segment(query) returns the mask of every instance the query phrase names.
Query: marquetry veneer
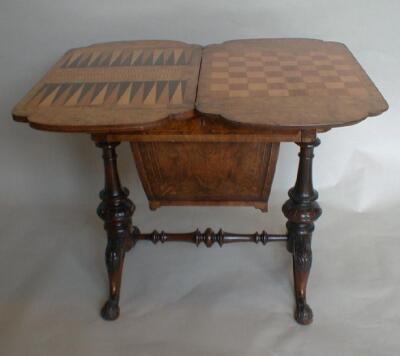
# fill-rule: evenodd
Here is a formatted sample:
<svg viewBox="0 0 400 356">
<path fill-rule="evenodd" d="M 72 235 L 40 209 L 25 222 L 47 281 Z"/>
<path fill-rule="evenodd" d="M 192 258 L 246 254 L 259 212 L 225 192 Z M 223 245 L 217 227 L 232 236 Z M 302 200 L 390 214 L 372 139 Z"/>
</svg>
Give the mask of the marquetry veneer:
<svg viewBox="0 0 400 356">
<path fill-rule="evenodd" d="M 90 134 L 103 153 L 105 172 L 105 187 L 100 194 L 102 200 L 97 212 L 103 220 L 108 236 L 106 259 L 111 293 L 102 310 L 102 316 L 109 321 L 119 316 L 119 299 L 124 254 L 139 240 L 149 240 L 154 242 L 183 241 L 211 245 L 245 241 L 265 244 L 274 241 L 286 241 L 293 258 L 296 305 L 295 318 L 301 324 L 309 324 L 314 316 L 306 301 L 306 288 L 312 260 L 311 239 L 315 221 L 321 214 L 312 180 L 312 161 L 314 147 L 320 143 L 317 134 L 335 127 L 351 125 L 388 110 L 387 103 L 344 44 L 305 39 L 260 39 L 231 41 L 204 47 L 171 41 L 136 41 L 98 44 L 68 51 L 14 108 L 13 116 L 16 121 L 26 122 L 35 129 L 59 132 L 77 132 Z M 252 234 L 240 234 L 208 229 L 189 233 L 141 232 L 130 220 L 136 206 L 128 198 L 128 190 L 122 187 L 118 174 L 115 147 L 122 141 L 130 143 L 141 181 L 152 209 L 165 205 L 248 205 L 266 211 L 281 142 L 295 142 L 300 146 L 298 174 L 296 181 L 282 210 L 288 220 L 286 234 L 270 234 L 265 231 Z"/>
</svg>

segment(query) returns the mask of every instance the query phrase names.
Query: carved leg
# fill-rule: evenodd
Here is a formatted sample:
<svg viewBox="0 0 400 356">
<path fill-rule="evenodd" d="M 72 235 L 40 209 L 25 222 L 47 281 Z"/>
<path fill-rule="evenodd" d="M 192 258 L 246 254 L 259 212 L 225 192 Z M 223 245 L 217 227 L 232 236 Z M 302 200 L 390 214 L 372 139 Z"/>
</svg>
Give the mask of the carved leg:
<svg viewBox="0 0 400 356">
<path fill-rule="evenodd" d="M 284 214 L 288 220 L 287 226 L 289 238 L 287 248 L 293 255 L 294 282 L 296 303 L 295 318 L 297 322 L 304 325 L 312 323 L 313 317 L 313 313 L 306 300 L 306 288 L 312 261 L 311 241 L 312 233 L 314 229 L 314 221 L 318 219 L 322 212 L 317 202 L 318 194 L 316 190 L 314 190 L 312 180 L 312 163 L 314 147 L 319 145 L 320 141 L 317 138 L 314 142 L 308 143 L 297 143 L 300 147 L 298 172 L 295 186 L 289 190 L 289 200 L 284 204 L 282 209 Z"/>
<path fill-rule="evenodd" d="M 122 272 L 125 252 L 129 250 L 133 244 L 131 237 L 133 227 L 132 226 L 131 217 L 135 208 L 134 204 L 128 199 L 129 191 L 121 186 L 117 168 L 117 156 L 114 148 L 120 143 L 115 141 L 111 143 L 101 142 L 96 145 L 102 149 L 105 173 L 105 188 L 100 193 L 101 202 L 97 210 L 98 215 L 104 222 L 104 227 L 107 233 L 108 242 L 106 248 L 105 257 L 109 280 L 109 298 L 101 310 L 102 317 L 106 320 L 114 320 L 118 318 L 119 314 L 119 300 Z"/>
</svg>

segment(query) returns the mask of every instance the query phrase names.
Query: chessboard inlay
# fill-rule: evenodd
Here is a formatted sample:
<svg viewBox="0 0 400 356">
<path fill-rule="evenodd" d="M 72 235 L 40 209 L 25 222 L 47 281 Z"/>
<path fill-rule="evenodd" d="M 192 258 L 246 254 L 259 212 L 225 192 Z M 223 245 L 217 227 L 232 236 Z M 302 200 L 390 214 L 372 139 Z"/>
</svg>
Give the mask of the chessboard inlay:
<svg viewBox="0 0 400 356">
<path fill-rule="evenodd" d="M 227 51 L 219 51 L 206 58 L 205 65 L 209 68 L 209 90 L 219 97 L 236 97 L 315 96 L 343 95 L 348 96 L 367 96 L 368 92 L 358 77 L 354 73 L 354 66 L 342 55 L 315 51 L 299 54 L 295 54 L 288 51 L 279 51 L 275 52 L 259 50 L 233 56 Z"/>
</svg>

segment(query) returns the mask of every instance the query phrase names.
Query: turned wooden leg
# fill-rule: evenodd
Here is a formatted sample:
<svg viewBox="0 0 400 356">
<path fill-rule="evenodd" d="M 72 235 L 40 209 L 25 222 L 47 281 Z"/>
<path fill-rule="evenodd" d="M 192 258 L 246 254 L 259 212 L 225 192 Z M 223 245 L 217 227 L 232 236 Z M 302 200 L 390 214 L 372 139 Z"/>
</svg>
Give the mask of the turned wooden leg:
<svg viewBox="0 0 400 356">
<path fill-rule="evenodd" d="M 98 215 L 104 222 L 104 227 L 107 233 L 108 240 L 105 254 L 105 258 L 109 280 L 109 298 L 101 310 L 102 317 L 107 320 L 115 320 L 119 315 L 119 301 L 122 273 L 125 252 L 133 246 L 132 233 L 133 228 L 131 218 L 135 208 L 134 204 L 128 199 L 129 191 L 121 186 L 117 168 L 117 157 L 115 148 L 120 142 L 101 142 L 96 145 L 102 149 L 105 173 L 105 188 L 100 193 L 101 202 L 97 210 Z"/>
<path fill-rule="evenodd" d="M 316 190 L 314 190 L 312 180 L 312 163 L 314 147 L 319 145 L 320 141 L 317 138 L 314 142 L 306 143 L 297 143 L 300 147 L 298 172 L 295 186 L 289 190 L 289 200 L 284 204 L 282 209 L 284 214 L 288 220 L 287 226 L 288 232 L 288 241 L 287 248 L 293 255 L 294 284 L 296 303 L 295 318 L 297 322 L 304 325 L 312 323 L 313 317 L 313 313 L 306 300 L 306 288 L 312 262 L 311 240 L 314 227 L 314 221 L 318 219 L 322 212 L 317 202 L 318 194 Z"/>
</svg>

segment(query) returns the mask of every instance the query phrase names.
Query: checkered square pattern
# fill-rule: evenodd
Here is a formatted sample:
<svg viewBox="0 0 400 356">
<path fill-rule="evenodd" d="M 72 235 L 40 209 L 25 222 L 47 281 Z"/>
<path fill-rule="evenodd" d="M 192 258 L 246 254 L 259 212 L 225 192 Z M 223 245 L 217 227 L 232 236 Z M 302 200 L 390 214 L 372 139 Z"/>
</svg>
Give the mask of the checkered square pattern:
<svg viewBox="0 0 400 356">
<path fill-rule="evenodd" d="M 317 97 L 322 96 L 354 96 L 359 97 L 368 96 L 368 92 L 365 88 L 364 84 L 358 75 L 359 69 L 342 54 L 314 51 L 299 53 L 287 51 L 269 51 L 257 50 L 245 53 L 232 55 L 229 51 L 222 50 L 211 53 L 205 60 L 205 64 L 210 70 L 206 73 L 208 89 L 215 98 L 234 97 L 282 97 L 305 96 Z"/>
</svg>

